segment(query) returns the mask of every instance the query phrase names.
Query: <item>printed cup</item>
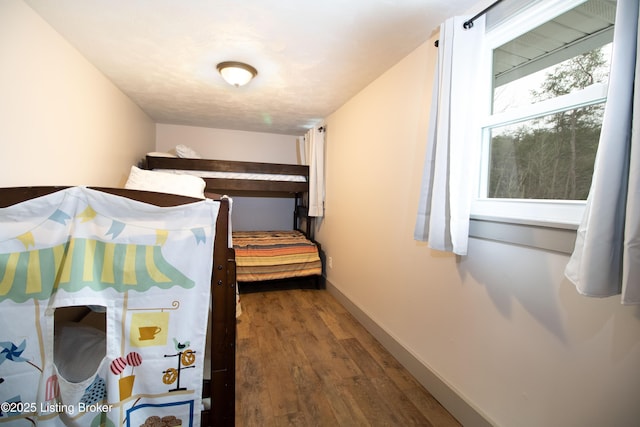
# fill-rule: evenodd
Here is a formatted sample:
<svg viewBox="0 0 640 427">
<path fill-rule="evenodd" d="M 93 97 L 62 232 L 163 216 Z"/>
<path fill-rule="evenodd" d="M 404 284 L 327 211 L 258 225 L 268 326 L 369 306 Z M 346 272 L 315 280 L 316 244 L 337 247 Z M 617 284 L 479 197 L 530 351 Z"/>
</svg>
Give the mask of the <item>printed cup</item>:
<svg viewBox="0 0 640 427">
<path fill-rule="evenodd" d="M 144 340 L 153 340 L 157 334 L 161 332 L 162 328 L 155 326 L 147 326 L 143 327 L 138 327 L 139 333 L 139 340 L 143 341 Z"/>
</svg>

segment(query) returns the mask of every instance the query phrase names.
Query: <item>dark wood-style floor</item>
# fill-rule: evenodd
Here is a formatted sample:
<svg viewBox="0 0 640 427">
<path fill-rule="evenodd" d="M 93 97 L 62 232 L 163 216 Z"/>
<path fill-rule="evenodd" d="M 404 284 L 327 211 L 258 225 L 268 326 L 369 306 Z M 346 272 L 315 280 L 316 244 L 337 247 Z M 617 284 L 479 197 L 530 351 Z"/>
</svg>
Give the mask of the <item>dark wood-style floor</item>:
<svg viewBox="0 0 640 427">
<path fill-rule="evenodd" d="M 239 318 L 237 333 L 236 402 L 236 426 L 242 426 L 456 426 L 460 425 L 326 290 L 284 290 L 241 295 L 242 314 Z"/>
</svg>

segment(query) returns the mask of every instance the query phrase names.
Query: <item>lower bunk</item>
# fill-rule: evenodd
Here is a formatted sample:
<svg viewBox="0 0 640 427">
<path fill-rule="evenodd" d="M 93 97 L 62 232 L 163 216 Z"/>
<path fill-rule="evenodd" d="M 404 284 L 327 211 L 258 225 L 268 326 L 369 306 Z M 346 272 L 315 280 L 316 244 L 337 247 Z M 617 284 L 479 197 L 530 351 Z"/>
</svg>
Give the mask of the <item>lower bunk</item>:
<svg viewBox="0 0 640 427">
<path fill-rule="evenodd" d="M 319 243 L 309 240 L 302 232 L 295 230 L 288 231 L 247 231 L 233 232 L 233 243 L 236 261 L 238 288 L 240 293 L 299 288 L 314 288 L 319 289 L 323 288 L 321 252 Z"/>
<path fill-rule="evenodd" d="M 47 187 L 0 188 L 0 343 L 4 357 L 0 362 L 0 401 L 5 402 L 0 413 L 0 424 L 57 426 L 124 425 L 234 426 L 235 418 L 235 359 L 236 291 L 234 256 L 229 240 L 229 200 L 205 201 L 182 196 L 133 190 Z"/>
</svg>

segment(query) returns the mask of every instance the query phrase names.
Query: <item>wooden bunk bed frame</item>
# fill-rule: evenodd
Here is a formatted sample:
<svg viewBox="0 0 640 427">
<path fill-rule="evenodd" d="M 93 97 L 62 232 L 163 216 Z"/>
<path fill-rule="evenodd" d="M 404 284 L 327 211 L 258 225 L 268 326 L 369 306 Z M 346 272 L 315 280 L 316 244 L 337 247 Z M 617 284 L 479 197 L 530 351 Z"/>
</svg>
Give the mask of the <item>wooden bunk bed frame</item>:
<svg viewBox="0 0 640 427">
<path fill-rule="evenodd" d="M 229 201 L 222 198 L 216 225 L 216 233 L 214 245 L 213 268 L 211 280 L 212 316 L 210 320 L 211 329 L 209 333 L 210 340 L 207 344 L 211 360 L 210 379 L 206 379 L 203 388 L 203 398 L 211 399 L 211 407 L 201 412 L 201 426 L 235 426 L 235 354 L 236 332 L 236 303 L 235 258 L 233 249 L 228 247 Z M 114 188 L 95 187 L 93 189 L 162 207 L 176 206 L 195 202 L 200 199 L 170 194 Z M 62 190 L 67 187 L 24 187 L 0 188 L 0 207 L 5 207 Z"/>
<path fill-rule="evenodd" d="M 232 178 L 211 178 L 203 177 L 206 184 L 205 194 L 226 195 L 244 197 L 274 197 L 295 198 L 295 209 L 293 215 L 293 229 L 300 231 L 317 246 L 320 256 L 322 256 L 321 245 L 314 240 L 313 218 L 308 216 L 308 208 L 304 206 L 305 196 L 309 191 L 309 166 L 292 164 L 253 162 L 170 157 L 147 155 L 143 162 L 142 167 L 151 170 L 214 171 L 219 172 L 305 176 L 304 182 L 277 180 L 244 179 Z M 300 283 L 309 279 L 309 277 L 282 279 L 265 282 L 265 286 L 255 286 L 256 290 L 261 289 L 268 289 L 273 283 L 290 282 Z M 310 276 L 313 280 L 313 287 L 322 288 L 322 275 L 317 276 Z"/>
<path fill-rule="evenodd" d="M 309 167 L 305 165 L 282 164 L 204 159 L 193 159 L 173 157 L 159 157 L 146 155 L 146 169 L 154 170 L 154 169 L 227 172 L 288 175 L 309 177 Z M 216 178 L 203 178 L 206 183 L 205 191 L 209 193 L 242 196 L 255 194 L 280 196 L 287 194 L 289 198 L 299 196 L 309 191 L 308 179 L 304 182 L 275 181 Z"/>
</svg>

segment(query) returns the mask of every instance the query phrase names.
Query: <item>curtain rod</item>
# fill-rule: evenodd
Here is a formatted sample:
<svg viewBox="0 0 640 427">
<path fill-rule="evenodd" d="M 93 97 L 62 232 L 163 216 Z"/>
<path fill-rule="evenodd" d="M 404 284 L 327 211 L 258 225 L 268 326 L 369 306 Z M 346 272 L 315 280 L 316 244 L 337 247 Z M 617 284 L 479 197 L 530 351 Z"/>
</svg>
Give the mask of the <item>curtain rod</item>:
<svg viewBox="0 0 640 427">
<path fill-rule="evenodd" d="M 472 28 L 473 26 L 473 21 L 474 21 L 481 16 L 485 14 L 494 7 L 502 1 L 503 0 L 497 0 L 480 12 L 468 20 L 463 23 L 463 28 L 468 29 Z"/>
<path fill-rule="evenodd" d="M 463 23 L 463 28 L 465 29 L 469 29 L 473 27 L 473 22 L 481 16 L 485 14 L 494 7 L 502 1 L 503 0 L 496 0 L 491 4 L 480 12 L 468 20 Z M 438 47 L 439 43 L 439 39 L 434 42 L 434 47 Z"/>
</svg>

